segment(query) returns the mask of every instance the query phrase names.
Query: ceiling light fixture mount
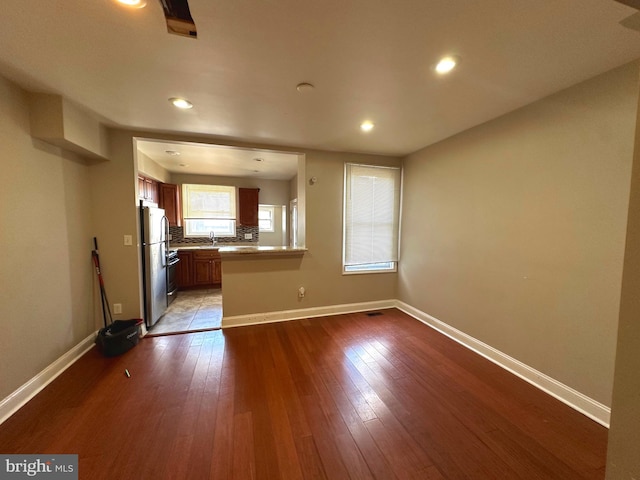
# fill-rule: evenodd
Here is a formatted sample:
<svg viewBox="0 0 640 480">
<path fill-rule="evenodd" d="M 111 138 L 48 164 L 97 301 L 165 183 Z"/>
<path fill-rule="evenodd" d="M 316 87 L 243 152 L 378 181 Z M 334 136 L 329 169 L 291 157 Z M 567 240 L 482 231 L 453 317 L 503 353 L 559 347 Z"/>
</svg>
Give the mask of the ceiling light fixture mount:
<svg viewBox="0 0 640 480">
<path fill-rule="evenodd" d="M 299 83 L 296 87 L 297 91 L 302 93 L 309 92 L 310 92 L 315 89 L 315 87 L 312 83 L 302 82 L 304 83 Z"/>
<path fill-rule="evenodd" d="M 168 99 L 175 107 L 182 109 L 189 109 L 193 108 L 193 104 L 189 101 L 183 98 L 175 97 L 173 97 Z"/>
<path fill-rule="evenodd" d="M 457 66 L 460 61 L 460 57 L 453 55 L 451 56 L 446 56 L 441 58 L 435 67 L 435 71 L 439 74 L 446 74 L 450 72 Z"/>
</svg>

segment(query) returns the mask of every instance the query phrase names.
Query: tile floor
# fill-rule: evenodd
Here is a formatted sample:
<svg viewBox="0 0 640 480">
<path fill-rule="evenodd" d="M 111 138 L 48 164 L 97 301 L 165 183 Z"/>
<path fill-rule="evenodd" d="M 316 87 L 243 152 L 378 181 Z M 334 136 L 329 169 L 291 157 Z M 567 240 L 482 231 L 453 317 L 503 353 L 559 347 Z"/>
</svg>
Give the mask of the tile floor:
<svg viewBox="0 0 640 480">
<path fill-rule="evenodd" d="M 218 289 L 189 290 L 178 292 L 178 297 L 169 307 L 163 316 L 153 328 L 149 330 L 149 335 L 154 335 L 194 331 L 208 329 L 220 328 L 222 319 L 222 290 Z"/>
</svg>

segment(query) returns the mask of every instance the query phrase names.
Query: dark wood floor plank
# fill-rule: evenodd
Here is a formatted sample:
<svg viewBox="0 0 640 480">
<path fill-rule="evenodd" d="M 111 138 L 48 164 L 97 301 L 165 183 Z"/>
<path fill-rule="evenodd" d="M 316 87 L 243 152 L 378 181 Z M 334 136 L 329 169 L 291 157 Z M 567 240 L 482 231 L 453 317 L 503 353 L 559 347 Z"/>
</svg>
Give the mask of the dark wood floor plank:
<svg viewBox="0 0 640 480">
<path fill-rule="evenodd" d="M 218 332 L 210 332 L 200 337 L 203 341 L 199 350 L 199 354 L 190 385 L 186 393 L 184 405 L 177 420 L 178 424 L 177 435 L 188 435 L 193 446 L 190 452 L 186 452 L 183 458 L 188 458 L 188 465 L 185 478 L 208 478 L 202 473 L 210 471 L 216 423 L 216 408 L 219 398 L 223 353 L 221 346 L 223 336 Z M 192 348 L 196 344 L 192 343 Z M 178 443 L 178 447 L 182 446 Z"/>
<path fill-rule="evenodd" d="M 275 451 L 278 463 L 278 474 L 282 477 L 294 480 L 303 478 L 297 455 L 293 429 L 290 422 L 289 409 L 297 406 L 297 402 L 286 402 L 290 398 L 285 394 L 291 389 L 287 388 L 288 370 L 285 364 L 280 363 L 276 366 L 275 357 L 279 357 L 282 347 L 275 336 L 269 341 L 269 332 L 263 332 L 266 341 L 260 342 L 260 357 L 270 359 L 260 363 L 261 369 L 261 374 L 264 378 L 265 394 L 259 401 L 267 408 L 269 420 L 269 429 L 273 435 Z"/>
<path fill-rule="evenodd" d="M 334 439 L 334 435 L 324 417 L 322 410 L 317 404 L 316 397 L 308 396 L 301 399 L 306 412 L 308 416 L 311 428 L 314 433 L 313 438 L 315 448 L 317 451 L 323 471 L 327 478 L 332 479 L 348 479 L 349 477 L 347 469 L 344 464 L 337 445 Z"/>
<path fill-rule="evenodd" d="M 306 480 L 326 480 L 327 478 L 323 468 L 321 459 L 312 435 L 297 438 L 296 446 L 301 466 Z"/>
<path fill-rule="evenodd" d="M 469 431 L 439 403 L 429 399 L 418 398 L 417 401 L 411 402 L 410 391 L 399 388 L 400 384 L 386 385 L 385 380 L 369 369 L 369 365 L 362 361 L 353 361 L 366 377 L 368 383 L 380 396 L 382 408 L 389 411 L 380 411 L 379 415 L 385 425 L 390 428 L 398 437 L 393 444 L 400 443 L 411 449 L 417 457 L 410 467 L 411 474 L 434 461 L 431 456 L 434 452 L 430 449 L 421 448 L 415 440 L 420 437 L 415 425 L 425 425 L 427 430 L 435 432 L 445 450 L 457 450 L 458 466 L 469 475 L 478 475 L 476 465 L 484 464 L 502 478 L 518 478 L 516 474 L 498 460 L 473 433 Z M 439 463 L 438 468 L 451 470 L 451 463 Z M 482 462 L 470 462 L 475 456 L 481 457 Z M 471 465 L 474 469 L 465 468 Z M 398 407 L 401 402 L 403 407 Z M 428 414 L 419 415 L 423 412 Z"/>
<path fill-rule="evenodd" d="M 278 373 L 275 377 L 275 381 L 284 401 L 290 427 L 294 437 L 304 437 L 312 435 L 302 407 L 296 386 L 298 378 L 304 374 L 301 369 L 296 368 L 300 363 L 292 346 L 289 338 L 285 333 L 285 329 L 279 328 L 277 329 L 272 329 L 267 333 L 267 337 L 270 347 L 274 364 L 274 368 Z"/>
<path fill-rule="evenodd" d="M 562 461 L 579 470 L 581 465 L 590 465 L 594 467 L 600 463 L 605 451 L 602 444 L 596 453 L 580 445 L 582 436 L 589 433 L 585 430 L 580 434 L 571 433 L 558 425 L 556 429 L 540 412 L 531 407 L 532 398 L 551 407 L 557 415 L 568 414 L 577 421 L 570 424 L 588 425 L 593 432 L 593 422 L 583 417 L 563 404 L 523 381 L 516 383 L 510 374 L 489 362 L 483 366 L 483 376 L 470 371 L 469 365 L 462 369 L 448 360 L 442 363 L 443 376 L 445 380 L 455 377 L 474 392 L 471 397 L 478 402 L 478 410 L 482 411 L 484 415 L 474 417 L 491 423 L 489 430 L 497 428 L 505 429 L 504 424 L 515 426 L 539 445 L 547 445 L 560 455 Z M 511 384 L 514 398 L 509 397 L 509 391 L 504 385 Z M 434 391 L 441 392 L 445 391 L 441 385 Z M 410 361 L 417 364 L 418 360 L 414 355 Z M 469 407 L 460 411 L 470 413 Z M 520 402 L 513 401 L 520 397 Z M 530 443 L 529 448 L 536 447 Z M 465 397 L 464 392 L 459 397 Z"/>
<path fill-rule="evenodd" d="M 218 401 L 215 413 L 215 424 L 213 448 L 210 452 L 212 458 L 208 478 L 219 480 L 234 479 L 233 471 L 234 459 L 234 439 L 235 435 L 234 428 L 235 423 L 234 420 L 235 415 L 234 408 L 234 393 L 232 388 L 221 391 Z"/>
<path fill-rule="evenodd" d="M 601 480 L 604 476 L 607 435 L 606 429 L 457 343 L 393 308 L 373 317 L 358 313 L 218 331 L 142 339 L 138 346 L 120 357 L 106 358 L 91 350 L 0 427 L 0 451 L 4 453 L 79 453 L 80 479 L 285 479 L 454 479 Z"/>
<path fill-rule="evenodd" d="M 252 414 L 248 412 L 238 414 L 233 417 L 234 438 L 233 447 L 233 465 L 232 470 L 233 474 L 233 478 L 250 480 L 256 478 L 255 445 L 253 438 L 253 429 Z"/>
</svg>

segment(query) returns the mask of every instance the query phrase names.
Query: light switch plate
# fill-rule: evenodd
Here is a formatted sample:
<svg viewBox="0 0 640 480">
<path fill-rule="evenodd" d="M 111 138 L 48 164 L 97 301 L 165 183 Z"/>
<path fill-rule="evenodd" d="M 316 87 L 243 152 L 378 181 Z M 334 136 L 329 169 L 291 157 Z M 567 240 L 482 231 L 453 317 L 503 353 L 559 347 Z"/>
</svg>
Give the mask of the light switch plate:
<svg viewBox="0 0 640 480">
<path fill-rule="evenodd" d="M 124 245 L 127 246 L 131 246 L 132 244 L 132 235 L 124 235 Z"/>
</svg>

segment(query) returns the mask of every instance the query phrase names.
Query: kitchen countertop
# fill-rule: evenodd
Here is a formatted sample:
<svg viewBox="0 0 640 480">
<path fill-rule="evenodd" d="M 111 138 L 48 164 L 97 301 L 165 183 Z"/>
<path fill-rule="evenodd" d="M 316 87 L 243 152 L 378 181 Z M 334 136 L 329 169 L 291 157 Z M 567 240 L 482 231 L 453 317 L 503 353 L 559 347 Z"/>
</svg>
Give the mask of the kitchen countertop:
<svg viewBox="0 0 640 480">
<path fill-rule="evenodd" d="M 271 255 L 301 255 L 308 250 L 305 248 L 281 246 L 267 246 L 240 244 L 223 244 L 219 245 L 203 244 L 188 244 L 178 245 L 174 244 L 169 247 L 178 251 L 185 250 L 218 250 L 222 257 L 239 256 L 249 256 L 254 255 L 258 256 Z"/>
<path fill-rule="evenodd" d="M 180 251 L 187 250 L 203 250 L 201 249 L 210 250 L 219 250 L 220 246 L 213 246 L 210 244 L 170 244 L 169 250 L 176 250 Z"/>
</svg>

